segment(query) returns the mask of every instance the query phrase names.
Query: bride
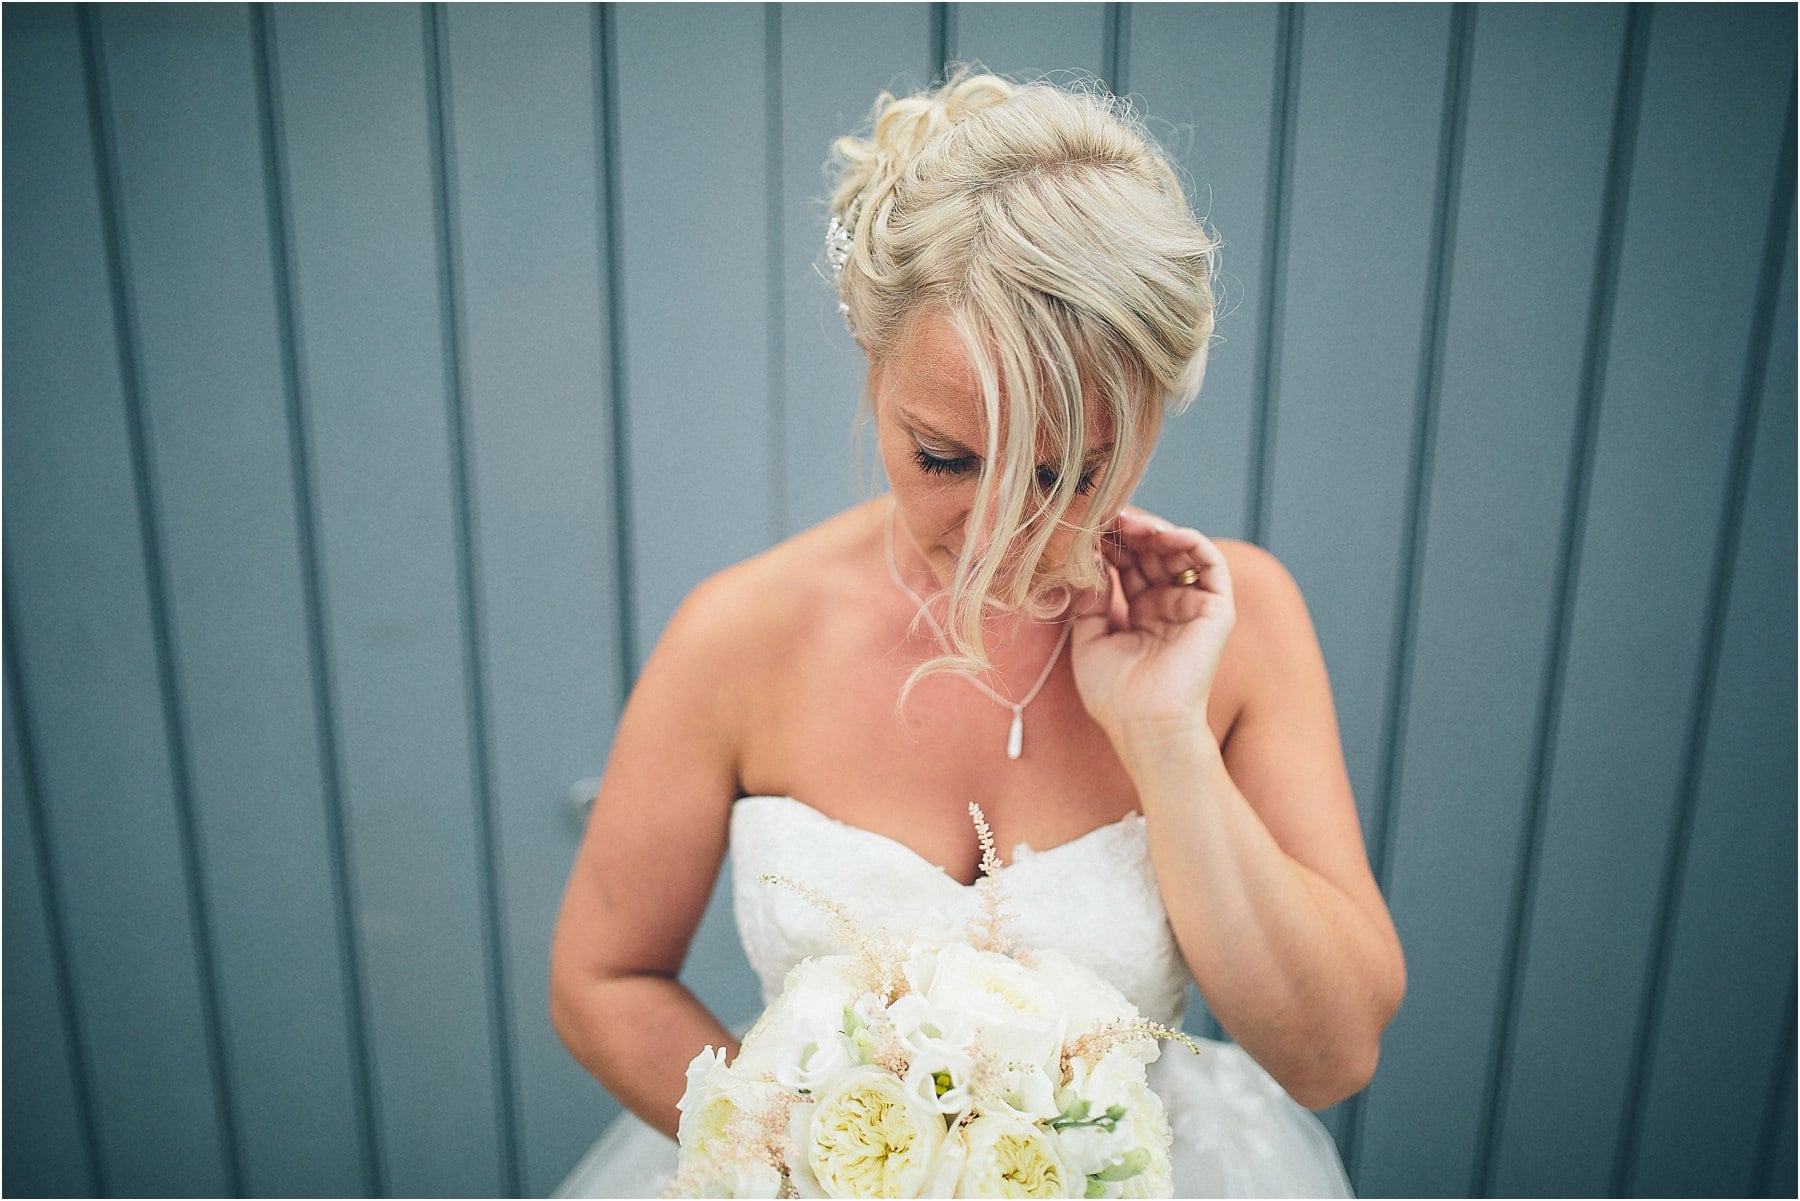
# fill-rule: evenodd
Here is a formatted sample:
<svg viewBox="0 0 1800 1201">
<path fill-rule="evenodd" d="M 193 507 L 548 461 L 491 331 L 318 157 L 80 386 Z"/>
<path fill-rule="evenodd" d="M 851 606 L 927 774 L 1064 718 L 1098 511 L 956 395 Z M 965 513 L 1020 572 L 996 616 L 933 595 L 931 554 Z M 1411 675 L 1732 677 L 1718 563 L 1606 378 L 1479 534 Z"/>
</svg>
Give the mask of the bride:
<svg viewBox="0 0 1800 1201">
<path fill-rule="evenodd" d="M 1123 105 L 1103 95 L 964 73 L 919 96 L 878 99 L 871 137 L 841 139 L 828 249 L 846 322 L 868 358 L 867 396 L 890 490 L 699 584 L 677 610 L 631 693 L 562 906 L 551 952 L 551 1018 L 569 1050 L 629 1109 L 568 1178 L 562 1195 L 653 1195 L 668 1186 L 686 1065 L 707 1043 L 736 1055 L 738 1041 L 676 978 L 724 857 L 731 854 L 738 924 L 768 1002 L 799 959 L 836 950 L 820 916 L 757 874 L 781 872 L 895 925 L 953 929 L 973 906 L 980 854 L 967 812 L 978 801 L 1007 863 L 1001 874 L 1020 943 L 1060 949 L 1115 982 L 1150 1019 L 1178 1026 L 1190 975 L 1233 1042 L 1166 1048 L 1150 1071 L 1174 1129 L 1175 1195 L 1346 1195 L 1349 1187 L 1330 1138 L 1315 1114 L 1366 1087 L 1405 984 L 1400 944 L 1367 863 L 1318 642 L 1295 582 L 1270 553 L 1171 523 L 1128 505 L 1168 411 L 1180 411 L 1199 390 L 1212 323 L 1213 238 L 1190 215 L 1171 166 Z"/>
</svg>

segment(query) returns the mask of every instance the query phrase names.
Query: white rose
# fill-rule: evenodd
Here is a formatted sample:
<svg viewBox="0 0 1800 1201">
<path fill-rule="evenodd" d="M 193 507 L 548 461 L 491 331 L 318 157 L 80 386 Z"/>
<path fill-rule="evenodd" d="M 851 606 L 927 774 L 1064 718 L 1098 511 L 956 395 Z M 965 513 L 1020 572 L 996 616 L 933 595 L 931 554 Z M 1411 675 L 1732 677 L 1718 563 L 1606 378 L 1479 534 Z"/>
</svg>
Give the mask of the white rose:
<svg viewBox="0 0 1800 1201">
<path fill-rule="evenodd" d="M 842 1010 L 854 994 L 847 955 L 804 959 L 787 973 L 781 995 L 769 1006 L 745 1035 L 735 1067 L 748 1078 L 770 1073 L 790 1087 L 807 1087 L 793 1082 L 804 1078 L 821 1087 L 831 1075 L 837 1051 L 833 1044 L 842 1037 Z"/>
<path fill-rule="evenodd" d="M 794 1184 L 801 1196 L 856 1197 L 917 1197 L 930 1176 L 946 1133 L 944 1116 L 918 1099 L 893 1074 L 871 1065 L 850 1069 L 812 1102 L 795 1106 L 790 1118 L 790 1135 L 799 1151 L 789 1169 Z"/>
<path fill-rule="evenodd" d="M 1067 1022 L 1055 991 L 1017 961 L 997 953 L 977 951 L 963 944 L 954 944 L 940 951 L 925 999 L 934 1007 L 960 1010 L 974 1029 L 979 1046 L 998 1063 L 1037 1064 L 1048 1073 L 1056 1071 Z"/>
<path fill-rule="evenodd" d="M 1065 1162 L 1056 1138 L 1038 1125 L 991 1113 L 977 1118 L 962 1130 L 967 1146 L 967 1158 L 957 1186 L 961 1195 L 975 1197 L 1084 1197 L 1087 1180 Z"/>
<path fill-rule="evenodd" d="M 710 1141 L 722 1139 L 731 1120 L 740 1111 L 761 1109 L 774 1101 L 775 1089 L 766 1083 L 745 1078 L 736 1068 L 725 1066 L 725 1049 L 709 1045 L 689 1063 L 683 1097 L 677 1102 L 681 1115 L 678 1125 L 679 1144 L 691 1152 L 700 1152 Z"/>
<path fill-rule="evenodd" d="M 1135 1005 L 1116 987 L 1093 971 L 1075 962 L 1062 952 L 1052 949 L 1034 951 L 1035 967 L 1039 976 L 1057 997 L 1064 1009 L 1070 1034 L 1077 1035 L 1112 1021 L 1134 1022 L 1141 1016 Z M 1153 1060 L 1160 1051 L 1154 1040 L 1144 1040 Z"/>
</svg>

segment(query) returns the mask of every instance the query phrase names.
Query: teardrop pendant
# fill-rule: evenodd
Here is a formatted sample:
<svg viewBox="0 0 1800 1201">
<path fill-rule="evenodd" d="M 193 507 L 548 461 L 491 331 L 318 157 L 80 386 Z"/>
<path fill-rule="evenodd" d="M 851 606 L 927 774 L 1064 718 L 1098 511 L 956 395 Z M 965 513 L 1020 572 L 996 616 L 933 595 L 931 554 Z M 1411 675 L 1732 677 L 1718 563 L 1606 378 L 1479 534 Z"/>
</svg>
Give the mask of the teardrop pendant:
<svg viewBox="0 0 1800 1201">
<path fill-rule="evenodd" d="M 1022 711 L 1019 707 L 1015 707 L 1008 737 L 1007 752 L 1009 759 L 1016 760 L 1021 757 L 1022 749 Z"/>
</svg>

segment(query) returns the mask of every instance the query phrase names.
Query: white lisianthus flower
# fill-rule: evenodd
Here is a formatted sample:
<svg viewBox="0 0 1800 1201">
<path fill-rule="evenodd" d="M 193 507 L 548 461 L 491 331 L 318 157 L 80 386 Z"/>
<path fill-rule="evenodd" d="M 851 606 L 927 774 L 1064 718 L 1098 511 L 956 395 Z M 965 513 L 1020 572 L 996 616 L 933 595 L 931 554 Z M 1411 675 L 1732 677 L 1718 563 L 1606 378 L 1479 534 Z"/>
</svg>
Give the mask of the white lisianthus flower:
<svg viewBox="0 0 1800 1201">
<path fill-rule="evenodd" d="M 894 1002 L 886 1012 L 908 1054 L 907 1087 L 924 1101 L 944 1114 L 961 1115 L 973 1102 L 969 1089 L 975 1064 L 967 1050 L 974 1041 L 974 1031 L 958 1010 L 933 1006 L 917 993 L 910 993 Z"/>
<path fill-rule="evenodd" d="M 1019 962 L 998 953 L 977 951 L 965 944 L 953 944 L 939 952 L 926 997 L 932 1007 L 958 1009 L 966 1016 L 982 1048 L 998 1063 L 1038 1064 L 1048 1073 L 1056 1072 L 1067 1021 L 1055 991 Z"/>
<path fill-rule="evenodd" d="M 854 1197 L 917 1197 L 931 1174 L 947 1130 L 943 1114 L 926 1105 L 892 1074 L 873 1065 L 850 1069 L 810 1104 L 796 1105 L 790 1117 L 790 1136 L 800 1152 L 790 1167 L 791 1179 L 801 1196 Z"/>
<path fill-rule="evenodd" d="M 967 1048 L 974 1038 L 974 1031 L 963 1014 L 956 1009 L 932 1005 L 919 992 L 911 992 L 901 997 L 888 1007 L 887 1014 L 900 1038 L 916 1046 L 937 1042 L 959 1049 Z"/>
<path fill-rule="evenodd" d="M 1085 1196 L 1087 1180 L 1065 1162 L 1055 1136 L 1037 1125 L 999 1114 L 981 1115 L 961 1130 L 967 1146 L 967 1158 L 957 1188 L 963 1196 L 995 1198 L 1047 1197 L 1058 1198 Z"/>
<path fill-rule="evenodd" d="M 1094 1064 L 1084 1059 L 1072 1059 L 1069 1085 L 1057 1095 L 1065 1115 L 1075 1110 L 1078 1103 L 1085 1106 L 1085 1115 L 1094 1120 L 1110 1112 L 1121 1114 L 1110 1130 L 1102 1124 L 1065 1126 L 1059 1133 L 1061 1147 L 1072 1168 L 1086 1176 L 1100 1176 L 1098 1195 L 1110 1197 L 1152 1197 L 1169 1195 L 1172 1189 L 1171 1132 L 1161 1101 L 1148 1086 L 1142 1055 L 1129 1043 L 1112 1048 Z"/>
<path fill-rule="evenodd" d="M 982 1100 L 990 1111 L 1009 1114 L 1022 1120 L 1032 1122 L 1054 1118 L 1061 1112 L 1056 1100 L 1056 1086 L 1053 1079 L 1040 1065 L 1034 1063 L 1001 1068 L 999 1073 L 1000 1085 L 995 1091 L 985 1094 Z"/>
<path fill-rule="evenodd" d="M 904 1083 L 905 1087 L 929 1107 L 945 1115 L 960 1115 L 974 1104 L 970 1086 L 974 1070 L 973 1060 L 965 1053 L 944 1043 L 933 1041 L 923 1046 L 913 1044 Z"/>
</svg>

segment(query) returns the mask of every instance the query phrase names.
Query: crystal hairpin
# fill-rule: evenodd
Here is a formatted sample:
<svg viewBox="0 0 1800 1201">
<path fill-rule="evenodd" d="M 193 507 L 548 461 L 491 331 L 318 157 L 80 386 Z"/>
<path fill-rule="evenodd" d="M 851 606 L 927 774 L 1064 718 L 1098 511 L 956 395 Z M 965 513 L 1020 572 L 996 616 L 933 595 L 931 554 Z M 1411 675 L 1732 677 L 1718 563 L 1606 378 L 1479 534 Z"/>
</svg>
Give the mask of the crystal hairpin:
<svg viewBox="0 0 1800 1201">
<path fill-rule="evenodd" d="M 834 283 L 841 280 L 843 269 L 849 258 L 853 242 L 851 231 L 834 214 L 829 221 L 826 240 L 827 257 L 833 271 Z M 840 316 L 848 318 L 849 305 L 840 299 L 837 307 Z"/>
<path fill-rule="evenodd" d="M 829 221 L 826 240 L 827 255 L 835 274 L 840 275 L 849 257 L 853 242 L 851 231 L 834 215 Z"/>
</svg>

